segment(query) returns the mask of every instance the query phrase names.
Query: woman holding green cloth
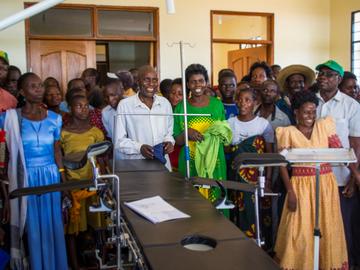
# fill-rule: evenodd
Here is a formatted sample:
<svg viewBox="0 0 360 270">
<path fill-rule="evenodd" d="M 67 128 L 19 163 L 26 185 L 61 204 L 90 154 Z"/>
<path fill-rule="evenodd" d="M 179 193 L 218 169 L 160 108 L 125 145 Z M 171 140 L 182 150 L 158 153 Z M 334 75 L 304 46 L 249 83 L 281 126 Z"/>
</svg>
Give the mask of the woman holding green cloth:
<svg viewBox="0 0 360 270">
<path fill-rule="evenodd" d="M 185 72 L 186 81 L 186 85 L 192 96 L 186 100 L 187 113 L 192 114 L 211 114 L 211 117 L 199 116 L 188 116 L 188 131 L 190 154 L 190 176 L 198 176 L 222 180 L 226 180 L 226 164 L 224 152 L 224 143 L 230 144 L 232 136 L 231 130 L 225 119 L 225 113 L 223 105 L 219 99 L 205 95 L 205 90 L 208 79 L 208 74 L 206 68 L 199 64 L 193 64 L 188 66 Z M 174 121 L 174 135 L 177 145 L 182 147 L 179 157 L 179 172 L 186 176 L 186 165 L 184 143 L 185 145 L 184 126 L 184 116 L 175 116 Z M 210 189 L 200 189 L 200 192 L 208 199 L 213 202 L 220 196 L 220 190 L 214 188 Z M 184 113 L 183 103 L 181 102 L 175 108 L 174 113 Z"/>
</svg>

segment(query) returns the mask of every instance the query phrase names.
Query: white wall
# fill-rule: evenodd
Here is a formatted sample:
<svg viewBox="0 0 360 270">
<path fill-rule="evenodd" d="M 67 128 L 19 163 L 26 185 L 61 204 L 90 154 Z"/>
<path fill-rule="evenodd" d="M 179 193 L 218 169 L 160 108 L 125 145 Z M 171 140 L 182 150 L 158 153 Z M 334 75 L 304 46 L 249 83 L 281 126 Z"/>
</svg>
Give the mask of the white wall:
<svg viewBox="0 0 360 270">
<path fill-rule="evenodd" d="M 275 14 L 275 62 L 283 66 L 295 63 L 301 63 L 313 67 L 318 63 L 325 61 L 329 58 L 330 34 L 330 0 L 253 0 L 249 1 L 245 0 L 175 0 L 176 14 L 170 16 L 166 12 L 165 0 L 68 0 L 64 3 L 130 6 L 152 6 L 160 8 L 160 60 L 161 78 L 169 77 L 171 78 L 180 76 L 180 70 L 179 51 L 178 47 L 169 47 L 167 44 L 181 40 L 194 44 L 195 48 L 185 47 L 185 64 L 196 63 L 204 64 L 210 71 L 210 10 L 227 10 L 234 11 L 267 12 Z M 11 63 L 17 65 L 24 71 L 26 66 L 24 22 L 1 32 L 0 38 L 0 48 L 9 53 Z M 23 8 L 23 0 L 1 0 L 0 19 L 5 17 Z"/>
<path fill-rule="evenodd" d="M 25 32 L 25 22 L 21 22 L 7 29 L 0 32 L 0 50 L 3 50 L 7 52 L 9 56 L 10 64 L 18 66 L 23 72 L 26 71 L 26 55 Z M 0 10 L 0 20 L 22 9 L 23 7 L 23 2 L 19 1 L 3 0 L 0 5 L 4 5 Z"/>
<path fill-rule="evenodd" d="M 350 70 L 351 66 L 351 14 L 352 12 L 360 10 L 360 1 L 356 0 L 331 0 L 331 24 L 330 47 L 330 56 L 344 66 L 345 70 Z"/>
</svg>

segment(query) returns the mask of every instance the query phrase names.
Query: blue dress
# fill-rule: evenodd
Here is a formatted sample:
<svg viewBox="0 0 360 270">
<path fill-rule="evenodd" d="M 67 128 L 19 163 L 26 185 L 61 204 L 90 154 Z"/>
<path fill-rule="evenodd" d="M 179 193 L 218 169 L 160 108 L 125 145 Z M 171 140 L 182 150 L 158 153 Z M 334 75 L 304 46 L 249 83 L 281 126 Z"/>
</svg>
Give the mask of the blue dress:
<svg viewBox="0 0 360 270">
<path fill-rule="evenodd" d="M 61 193 L 58 192 L 44 194 L 39 196 L 37 195 L 27 197 L 27 210 L 26 227 L 28 239 L 28 245 L 30 256 L 30 263 L 31 269 L 42 270 L 57 270 L 68 269 L 64 234 L 61 209 Z M 44 119 L 40 121 L 33 121 L 22 117 L 21 131 L 21 135 L 23 143 L 28 180 L 28 186 L 31 187 L 60 183 L 60 176 L 57 165 L 55 163 L 54 146 L 54 142 L 60 139 L 60 135 L 62 123 L 61 116 L 51 111 L 48 111 L 48 116 Z M 0 118 L 5 117 L 2 114 Z"/>
</svg>

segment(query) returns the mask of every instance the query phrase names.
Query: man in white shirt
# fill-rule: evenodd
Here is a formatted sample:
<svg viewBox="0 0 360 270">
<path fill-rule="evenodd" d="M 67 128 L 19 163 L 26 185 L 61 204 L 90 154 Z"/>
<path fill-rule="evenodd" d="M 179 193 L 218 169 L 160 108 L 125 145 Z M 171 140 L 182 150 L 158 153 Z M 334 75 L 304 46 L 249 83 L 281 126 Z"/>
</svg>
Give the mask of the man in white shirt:
<svg viewBox="0 0 360 270">
<path fill-rule="evenodd" d="M 342 79 L 344 72 L 343 68 L 333 60 L 330 60 L 317 66 L 316 69 L 318 72 L 317 78 L 319 105 L 317 109 L 317 118 L 331 116 L 335 119 L 337 133 L 344 148 L 353 148 L 359 161 L 360 155 L 360 105 L 356 100 L 339 91 L 338 86 Z M 341 208 L 347 244 L 349 259 L 349 267 L 353 266 L 358 255 L 355 254 L 353 247 L 354 241 L 352 228 L 354 228 L 354 216 L 359 214 L 359 208 L 356 196 L 359 194 L 354 194 L 355 186 L 355 180 L 359 181 L 360 177 L 357 170 L 358 164 L 352 164 L 349 168 L 343 167 L 334 167 L 333 171 L 337 179 L 339 189 Z"/>
<path fill-rule="evenodd" d="M 118 116 L 117 121 L 115 147 L 119 149 L 122 159 L 154 159 L 154 147 L 162 142 L 166 161 L 166 167 L 171 171 L 171 166 L 168 154 L 172 152 L 174 147 L 175 141 L 172 135 L 173 131 L 173 123 L 172 108 L 169 102 L 166 98 L 156 95 L 158 88 L 158 75 L 152 66 L 144 66 L 139 69 L 139 92 L 135 95 L 122 100 L 119 104 L 117 110 L 117 114 L 127 114 Z M 163 114 L 161 115 L 150 115 L 152 114 Z M 146 114 L 144 115 L 135 115 L 137 114 Z"/>
</svg>

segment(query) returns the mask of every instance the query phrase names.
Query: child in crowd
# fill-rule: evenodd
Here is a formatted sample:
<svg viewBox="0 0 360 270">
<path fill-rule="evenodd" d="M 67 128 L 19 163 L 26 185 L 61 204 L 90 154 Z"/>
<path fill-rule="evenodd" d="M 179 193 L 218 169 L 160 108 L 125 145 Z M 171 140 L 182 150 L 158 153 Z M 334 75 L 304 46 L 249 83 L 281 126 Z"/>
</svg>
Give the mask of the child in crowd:
<svg viewBox="0 0 360 270">
<path fill-rule="evenodd" d="M 60 89 L 56 86 L 47 86 L 49 87 L 45 88 L 44 102 L 48 109 L 63 116 L 64 114 L 65 113 L 60 110 L 60 106 L 62 98 Z"/>
<path fill-rule="evenodd" d="M 89 117 L 89 103 L 86 97 L 82 95 L 75 95 L 68 100 L 71 113 L 68 123 L 63 128 L 61 134 L 61 144 L 65 156 L 69 154 L 85 151 L 89 145 L 100 142 L 104 140 L 104 135 L 98 128 L 91 125 Z M 67 237 L 69 258 L 72 269 L 78 269 L 79 265 L 79 262 L 76 255 L 76 237 L 80 232 L 84 232 L 88 229 L 88 225 L 95 229 L 102 227 L 102 218 L 100 214 L 89 213 L 87 209 L 91 199 L 96 201 L 96 191 L 76 190 L 71 192 L 72 198 L 72 206 L 70 210 L 70 219 L 66 229 Z M 84 167 L 77 170 L 66 170 L 66 176 L 68 180 L 72 181 L 88 179 L 88 180 L 92 179 L 92 170 L 89 161 Z"/>
<path fill-rule="evenodd" d="M 106 132 L 105 128 L 102 122 L 101 115 L 101 110 L 99 116 L 99 111 L 94 111 L 94 110 L 90 104 L 89 107 L 90 113 L 89 111 L 90 123 L 91 125 L 97 127 L 103 132 L 103 133 L 105 137 Z M 85 88 L 73 88 L 69 90 L 68 91 L 65 96 L 66 103 L 69 103 L 73 96 L 80 95 L 86 98 L 87 98 L 87 92 Z M 64 125 L 68 123 L 69 121 L 70 114 L 68 113 L 64 113 L 63 117 L 63 121 Z"/>
<path fill-rule="evenodd" d="M 108 136 L 111 140 L 113 139 L 114 121 L 114 116 L 116 115 L 117 111 L 117 107 L 121 99 L 123 99 L 124 89 L 122 82 L 119 80 L 109 78 L 105 83 L 104 86 L 104 97 L 105 101 L 108 105 L 102 110 L 102 121 L 106 130 L 107 134 L 107 138 Z"/>
<path fill-rule="evenodd" d="M 240 91 L 239 90 L 251 88 L 250 85 L 250 83 L 246 81 L 241 81 L 237 83 L 237 87 L 236 91 Z"/>
<path fill-rule="evenodd" d="M 342 92 L 355 99 L 358 100 L 359 91 L 357 82 L 357 78 L 355 74 L 351 72 L 347 71 L 345 71 L 341 82 L 339 85 L 339 90 Z"/>
<path fill-rule="evenodd" d="M 57 79 L 53 77 L 47 77 L 43 82 L 44 87 L 46 88 L 50 86 L 55 86 L 59 88 L 60 90 L 60 85 Z"/>
<path fill-rule="evenodd" d="M 90 109 L 90 117 L 91 123 L 92 123 L 102 131 L 105 136 L 107 136 L 107 133 L 105 128 L 102 122 L 102 110 L 105 106 L 105 103 L 102 90 L 93 90 L 93 91 L 89 93 L 87 97 L 89 101 L 89 105 L 93 106 Z"/>
<path fill-rule="evenodd" d="M 173 108 L 175 108 L 177 104 L 181 102 L 183 99 L 182 78 L 177 78 L 172 81 L 170 91 L 168 97 L 168 99 L 171 104 Z"/>
<path fill-rule="evenodd" d="M 161 92 L 156 94 L 160 94 L 164 97 L 168 99 L 172 84 L 172 80 L 170 79 L 165 79 L 163 80 L 162 80 L 159 86 L 160 91 Z"/>
<path fill-rule="evenodd" d="M 173 109 L 174 110 L 177 105 L 177 104 L 181 103 L 183 99 L 182 78 L 177 78 L 172 81 L 170 90 L 168 95 L 168 99 Z M 175 144 L 174 147 L 174 151 L 169 154 L 169 156 L 171 164 L 173 171 L 177 171 L 178 170 L 178 166 L 179 156 L 181 148 L 179 145 Z"/>
<path fill-rule="evenodd" d="M 69 111 L 69 107 L 68 105 L 70 100 L 75 96 L 80 95 L 86 97 L 86 90 L 81 88 L 72 88 L 67 91 L 65 95 L 65 100 L 67 111 L 64 113 L 63 118 L 63 124 L 64 126 L 67 125 L 70 119 L 70 115 L 71 115 Z M 62 110 L 62 107 L 60 103 L 60 110 Z M 89 107 L 90 109 L 90 104 Z"/>
<path fill-rule="evenodd" d="M 94 68 L 88 68 L 84 70 L 81 75 L 81 78 L 85 84 L 87 92 L 90 93 L 93 91 L 98 91 L 101 89 L 100 84 L 100 73 Z"/>
<path fill-rule="evenodd" d="M 84 95 L 87 95 L 87 93 L 84 81 L 80 78 L 75 78 L 71 80 L 70 80 L 67 85 L 67 92 L 65 93 L 68 93 L 71 89 L 78 88 L 82 89 L 84 91 Z M 69 112 L 68 103 L 67 104 L 67 99 L 65 96 L 65 100 L 61 102 L 60 106 L 60 110 L 64 112 Z M 92 108 L 90 105 L 90 109 Z"/>
<path fill-rule="evenodd" d="M 75 78 L 71 80 L 70 80 L 67 85 L 67 89 L 69 90 L 75 88 L 80 88 L 86 91 L 86 87 L 84 81 L 80 78 Z"/>
<path fill-rule="evenodd" d="M 15 66 L 10 65 L 8 68 L 8 72 L 7 77 L 5 89 L 9 92 L 15 97 L 17 98 L 18 96 L 18 87 L 17 82 L 20 76 L 21 76 L 21 72 L 19 68 Z"/>
<path fill-rule="evenodd" d="M 234 95 L 236 90 L 237 82 L 235 74 L 230 70 L 231 71 L 224 72 L 220 74 L 222 75 L 218 78 L 219 88 L 221 95 L 225 111 L 225 118 L 228 119 L 231 117 L 237 116 L 238 114 L 238 109 L 234 101 Z"/>
<path fill-rule="evenodd" d="M 256 101 L 253 89 L 247 88 L 237 92 L 235 96 L 235 102 L 239 109 L 239 115 L 229 118 L 228 122 L 231 128 L 233 134 L 231 150 L 232 154 L 231 161 L 239 154 L 246 152 L 262 153 L 265 152 L 272 152 L 272 145 L 274 141 L 274 132 L 269 122 L 265 119 L 254 114 L 254 108 Z M 235 207 L 231 212 L 230 218 L 236 225 L 250 237 L 255 237 L 255 224 L 253 194 L 246 192 L 233 192 L 231 196 L 234 203 Z M 257 184 L 257 170 L 250 168 L 246 168 L 239 171 L 231 171 L 229 174 L 229 179 L 238 181 L 249 184 Z M 264 222 L 260 222 L 265 226 L 262 231 L 266 236 L 266 229 L 271 232 L 271 205 L 267 202 L 262 204 L 267 207 L 267 213 L 264 211 L 262 217 Z M 266 184 L 269 185 L 271 177 L 271 170 L 266 170 Z M 267 244 L 270 244 L 267 240 Z"/>
</svg>

